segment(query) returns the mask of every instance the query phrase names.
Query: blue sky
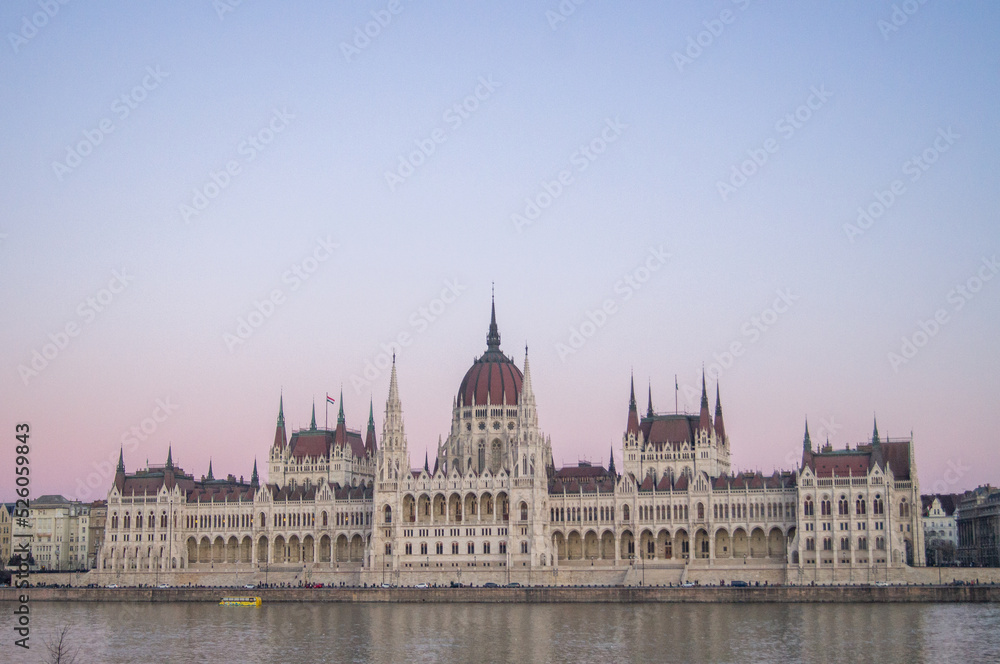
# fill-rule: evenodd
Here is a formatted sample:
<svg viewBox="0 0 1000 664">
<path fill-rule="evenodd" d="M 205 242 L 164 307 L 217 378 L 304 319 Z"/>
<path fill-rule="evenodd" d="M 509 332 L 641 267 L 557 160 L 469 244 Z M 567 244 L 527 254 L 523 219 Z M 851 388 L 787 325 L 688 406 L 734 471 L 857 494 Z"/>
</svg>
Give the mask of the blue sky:
<svg viewBox="0 0 1000 664">
<path fill-rule="evenodd" d="M 363 427 L 372 398 L 380 430 L 389 373 L 375 366 L 392 340 L 409 335 L 397 354 L 400 386 L 414 466 L 449 428 L 451 401 L 472 359 L 484 350 L 493 281 L 504 350 L 521 364 L 528 343 L 541 425 L 551 436 L 556 464 L 606 460 L 625 428 L 630 371 L 643 395 L 650 381 L 656 410 L 672 411 L 677 373 L 680 408 L 695 409 L 702 365 L 719 378 L 736 468 L 768 472 L 797 463 L 804 418 L 837 448 L 867 439 L 876 414 L 883 436 L 914 435 L 922 489 L 952 491 L 997 479 L 995 386 L 998 322 L 997 121 L 1000 10 L 992 3 L 919 2 L 461 3 L 303 3 L 217 2 L 51 4 L 18 0 L 0 8 L 0 68 L 3 78 L 0 246 L 2 423 L 32 425 L 34 493 L 80 494 L 125 441 L 127 467 L 162 462 L 169 444 L 184 469 L 244 474 L 268 453 L 280 391 L 292 425 L 307 425 L 311 403 L 343 389 L 348 426 Z M 0 477 L 12 477 L 13 456 L 0 456 Z"/>
</svg>

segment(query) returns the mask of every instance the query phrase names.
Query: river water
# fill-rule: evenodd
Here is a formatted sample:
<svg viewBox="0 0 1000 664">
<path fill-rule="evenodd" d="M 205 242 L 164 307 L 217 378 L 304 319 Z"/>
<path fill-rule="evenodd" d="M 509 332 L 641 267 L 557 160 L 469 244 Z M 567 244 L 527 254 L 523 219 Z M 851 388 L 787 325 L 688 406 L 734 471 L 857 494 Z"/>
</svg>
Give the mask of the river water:
<svg viewBox="0 0 1000 664">
<path fill-rule="evenodd" d="M 984 604 L 454 604 L 273 604 L 255 608 L 229 608 L 206 604 L 32 603 L 31 652 L 13 648 L 12 604 L 2 604 L 0 662 L 45 662 L 43 643 L 66 625 L 79 664 L 140 662 L 407 662 L 692 662 L 1000 662 L 1000 606 Z"/>
</svg>

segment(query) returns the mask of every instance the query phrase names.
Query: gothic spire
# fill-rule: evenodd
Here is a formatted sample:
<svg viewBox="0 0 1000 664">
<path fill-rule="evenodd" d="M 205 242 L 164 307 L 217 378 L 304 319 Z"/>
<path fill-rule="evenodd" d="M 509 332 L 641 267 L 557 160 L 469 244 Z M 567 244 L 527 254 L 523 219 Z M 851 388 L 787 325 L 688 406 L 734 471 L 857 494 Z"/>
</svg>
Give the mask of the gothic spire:
<svg viewBox="0 0 1000 664">
<path fill-rule="evenodd" d="M 120 448 L 120 454 L 117 468 L 115 473 L 125 474 L 125 469 L 123 457 L 123 448 Z"/>
<path fill-rule="evenodd" d="M 316 420 L 315 413 L 315 401 L 313 401 L 312 409 L 312 413 L 310 426 L 310 430 L 314 431 L 317 430 Z"/>
<path fill-rule="evenodd" d="M 812 452 L 811 444 L 811 440 L 808 427 L 808 420 L 806 417 L 805 424 L 805 429 L 803 443 L 803 452 Z"/>
<path fill-rule="evenodd" d="M 648 403 L 646 417 L 653 417 L 654 413 L 651 396 L 651 381 L 648 387 Z"/>
<path fill-rule="evenodd" d="M 725 432 L 723 420 L 719 386 L 717 382 L 716 404 L 715 411 L 715 431 L 717 439 L 722 443 L 725 439 Z"/>
<path fill-rule="evenodd" d="M 707 431 L 712 428 L 711 417 L 709 411 L 707 392 L 704 369 L 703 368 L 702 383 L 701 408 L 699 422 L 699 429 Z"/>
<path fill-rule="evenodd" d="M 626 432 L 626 436 L 630 435 L 639 436 L 639 427 L 637 409 L 634 388 L 634 375 L 630 377 L 630 398 Z"/>
<path fill-rule="evenodd" d="M 608 472 L 612 475 L 617 475 L 615 467 L 613 445 L 610 450 L 609 457 L 609 461 Z"/>
<path fill-rule="evenodd" d="M 173 468 L 172 455 L 172 446 L 168 446 L 168 455 L 165 466 L 168 470 Z"/>
<path fill-rule="evenodd" d="M 285 431 L 285 425 L 283 411 L 283 393 L 279 399 L 279 409 L 273 445 L 272 447 L 278 449 L 283 449 L 286 445 L 287 439 Z"/>
<path fill-rule="evenodd" d="M 877 416 L 874 420 L 873 428 L 872 441 L 873 445 L 879 443 L 880 443 L 880 439 L 877 426 Z"/>
<path fill-rule="evenodd" d="M 212 464 L 212 461 L 210 457 L 210 461 L 208 469 L 208 474 L 206 478 L 208 481 L 214 480 Z"/>
<path fill-rule="evenodd" d="M 346 421 L 345 420 L 343 405 L 343 392 L 341 387 L 340 395 L 340 399 L 338 417 L 338 425 Z"/>
<path fill-rule="evenodd" d="M 252 474 L 250 483 L 252 487 L 259 487 L 259 479 L 256 459 L 255 458 Z"/>
<path fill-rule="evenodd" d="M 424 471 L 429 474 L 430 473 L 429 468 L 429 458 L 428 453 L 425 449 L 425 456 Z"/>
<path fill-rule="evenodd" d="M 491 321 L 487 338 L 488 350 L 499 351 L 500 347 L 500 337 L 496 320 L 495 309 L 495 294 L 491 294 Z"/>
</svg>

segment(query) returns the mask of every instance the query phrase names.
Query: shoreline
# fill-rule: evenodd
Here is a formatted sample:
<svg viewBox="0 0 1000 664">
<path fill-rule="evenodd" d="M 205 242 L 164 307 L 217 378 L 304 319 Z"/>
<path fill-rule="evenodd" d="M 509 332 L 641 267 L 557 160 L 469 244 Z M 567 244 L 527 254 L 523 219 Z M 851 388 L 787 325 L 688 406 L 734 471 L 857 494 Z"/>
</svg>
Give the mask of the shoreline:
<svg viewBox="0 0 1000 664">
<path fill-rule="evenodd" d="M 794 586 L 726 587 L 713 586 L 684 587 L 639 587 L 635 586 L 486 588 L 478 587 L 452 588 L 419 588 L 405 587 L 383 588 L 219 588 L 200 587 L 156 588 L 71 588 L 33 587 L 28 589 L 0 588 L 0 603 L 17 602 L 20 595 L 27 594 L 30 602 L 218 603 L 223 596 L 260 596 L 265 605 L 274 603 L 628 603 L 1000 603 L 1000 585 L 932 585 L 927 586 Z"/>
</svg>

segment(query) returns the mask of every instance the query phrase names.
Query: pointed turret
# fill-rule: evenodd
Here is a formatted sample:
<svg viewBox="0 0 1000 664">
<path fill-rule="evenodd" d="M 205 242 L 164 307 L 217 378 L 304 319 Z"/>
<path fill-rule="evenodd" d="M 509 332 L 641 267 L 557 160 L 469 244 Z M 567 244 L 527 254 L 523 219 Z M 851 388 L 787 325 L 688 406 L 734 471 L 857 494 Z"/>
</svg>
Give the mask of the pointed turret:
<svg viewBox="0 0 1000 664">
<path fill-rule="evenodd" d="M 206 479 L 206 480 L 210 481 L 214 480 L 212 461 L 210 457 L 210 461 L 208 469 L 208 473 Z"/>
<path fill-rule="evenodd" d="M 610 450 L 609 457 L 609 461 L 608 472 L 612 475 L 617 476 L 614 459 L 613 445 Z"/>
<path fill-rule="evenodd" d="M 279 409 L 274 440 L 272 447 L 280 450 L 284 449 L 287 443 L 287 438 L 285 430 L 285 424 L 283 412 L 283 393 L 279 399 Z"/>
<path fill-rule="evenodd" d="M 714 424 L 716 437 L 719 442 L 725 442 L 725 432 L 722 411 L 719 387 L 717 383 L 717 388 L 715 412 L 715 420 Z"/>
<path fill-rule="evenodd" d="M 531 381 L 531 376 L 528 352 L 528 346 L 526 342 L 525 349 L 525 355 L 523 375 L 521 397 L 522 401 L 526 401 L 533 398 L 533 389 Z"/>
<path fill-rule="evenodd" d="M 370 411 L 365 443 L 365 450 L 368 455 L 374 457 L 377 451 L 377 446 L 374 420 L 373 413 L 373 403 L 370 399 Z"/>
<path fill-rule="evenodd" d="M 429 458 L 428 453 L 425 449 L 425 456 L 424 471 L 429 474 Z"/>
<path fill-rule="evenodd" d="M 885 461 L 882 447 L 877 427 L 877 419 L 875 419 L 873 424 L 872 445 L 872 459 L 873 463 L 876 463 L 883 467 L 885 466 Z"/>
<path fill-rule="evenodd" d="M 639 434 L 639 427 L 637 409 L 634 388 L 634 375 L 630 379 L 630 398 L 627 425 L 626 436 L 633 435 L 638 438 Z"/>
<path fill-rule="evenodd" d="M 651 396 L 651 381 L 648 386 L 648 401 L 646 417 L 650 418 L 654 416 L 654 413 Z"/>
<path fill-rule="evenodd" d="M 495 307 L 495 296 L 491 293 L 491 321 L 487 338 L 488 350 L 499 351 L 501 341 L 496 320 Z"/>
<path fill-rule="evenodd" d="M 811 440 L 808 427 L 808 420 L 806 417 L 805 424 L 805 429 L 803 443 L 803 454 L 812 452 Z"/>
<path fill-rule="evenodd" d="M 344 423 L 345 419 L 343 405 L 343 392 L 341 388 L 340 395 L 340 400 L 338 416 L 338 425 Z"/>
<path fill-rule="evenodd" d="M 165 466 L 166 469 L 173 469 L 172 454 L 172 446 L 168 446 L 168 455 Z"/>
<path fill-rule="evenodd" d="M 707 432 L 712 429 L 712 424 L 709 409 L 704 369 L 703 368 L 702 383 L 702 387 L 701 406 L 699 422 L 699 429 Z"/>
<path fill-rule="evenodd" d="M 255 488 L 259 487 L 259 479 L 256 459 L 255 459 L 251 478 L 250 485 Z"/>
<path fill-rule="evenodd" d="M 310 425 L 310 430 L 313 431 L 317 430 L 315 410 L 315 401 L 313 401 L 312 410 L 311 420 Z"/>
<path fill-rule="evenodd" d="M 123 492 L 125 480 L 125 469 L 123 457 L 123 448 L 120 448 L 120 454 L 118 464 L 116 470 L 115 480 L 114 482 L 120 493 Z"/>
</svg>

